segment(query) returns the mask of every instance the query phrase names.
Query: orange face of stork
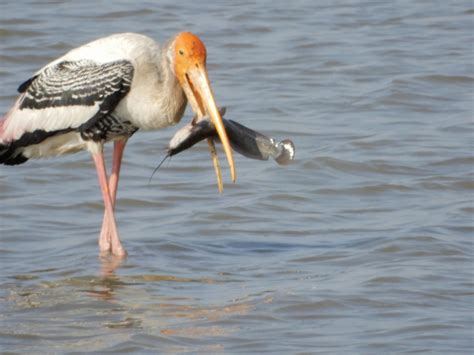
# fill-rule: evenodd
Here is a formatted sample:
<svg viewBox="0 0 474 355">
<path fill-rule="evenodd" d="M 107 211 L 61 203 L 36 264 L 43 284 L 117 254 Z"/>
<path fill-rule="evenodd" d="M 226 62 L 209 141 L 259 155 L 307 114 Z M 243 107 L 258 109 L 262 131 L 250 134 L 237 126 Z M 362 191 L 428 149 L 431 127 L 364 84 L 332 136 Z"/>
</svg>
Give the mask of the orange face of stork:
<svg viewBox="0 0 474 355">
<path fill-rule="evenodd" d="M 232 180 L 235 181 L 235 169 L 233 156 L 231 148 L 221 116 L 216 105 L 213 92 L 209 82 L 206 64 L 206 58 L 207 56 L 205 44 L 195 35 L 189 32 L 184 32 L 177 35 L 174 41 L 174 67 L 175 74 L 193 110 L 200 116 L 209 115 L 215 127 L 223 146 L 230 168 Z"/>
</svg>

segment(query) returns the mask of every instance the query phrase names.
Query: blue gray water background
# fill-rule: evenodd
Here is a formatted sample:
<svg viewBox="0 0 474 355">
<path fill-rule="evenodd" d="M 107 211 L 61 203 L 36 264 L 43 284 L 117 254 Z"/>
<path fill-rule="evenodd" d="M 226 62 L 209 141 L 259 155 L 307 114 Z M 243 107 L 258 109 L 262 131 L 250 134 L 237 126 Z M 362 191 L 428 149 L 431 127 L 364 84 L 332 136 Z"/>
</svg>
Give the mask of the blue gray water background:
<svg viewBox="0 0 474 355">
<path fill-rule="evenodd" d="M 119 228 L 130 257 L 122 263 L 98 259 L 97 239 L 102 218 L 102 201 L 93 165 L 88 153 L 0 168 L 0 349 L 6 353 L 208 352 L 231 353 L 472 353 L 473 344 L 473 82 L 474 7 L 472 1 L 244 1 L 222 2 L 178 1 L 4 1 L 0 6 L 0 112 L 5 113 L 14 100 L 17 86 L 43 65 L 72 48 L 104 35 L 128 31 L 144 33 L 162 42 L 183 29 L 198 33 L 207 45 L 210 76 L 219 105 L 227 106 L 227 116 L 268 135 L 295 140 L 298 160 L 288 167 L 236 157 L 238 180 L 233 185 L 225 169 L 225 192 L 220 197 L 205 143 L 166 162 L 148 186 L 148 177 L 163 156 L 168 139 L 193 116 L 189 109 L 179 126 L 157 132 L 137 133 L 130 141 L 125 155 L 117 209 Z"/>
</svg>

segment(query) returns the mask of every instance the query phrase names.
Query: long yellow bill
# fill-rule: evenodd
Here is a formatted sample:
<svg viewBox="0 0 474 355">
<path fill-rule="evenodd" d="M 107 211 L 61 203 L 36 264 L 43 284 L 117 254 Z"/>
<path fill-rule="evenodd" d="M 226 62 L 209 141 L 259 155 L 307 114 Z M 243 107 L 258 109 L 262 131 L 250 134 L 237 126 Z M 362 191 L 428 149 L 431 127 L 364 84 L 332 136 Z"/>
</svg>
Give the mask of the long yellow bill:
<svg viewBox="0 0 474 355">
<path fill-rule="evenodd" d="M 209 83 L 206 70 L 199 66 L 195 67 L 197 68 L 190 69 L 187 73 L 189 88 L 184 87 L 185 91 L 191 91 L 195 101 L 194 103 L 187 92 L 187 96 L 192 106 L 195 111 L 199 108 L 198 116 L 208 114 L 212 121 L 215 127 L 224 149 L 229 165 L 232 181 L 236 182 L 236 176 L 235 165 L 232 150 L 221 116 L 217 108 L 212 90 Z"/>
</svg>

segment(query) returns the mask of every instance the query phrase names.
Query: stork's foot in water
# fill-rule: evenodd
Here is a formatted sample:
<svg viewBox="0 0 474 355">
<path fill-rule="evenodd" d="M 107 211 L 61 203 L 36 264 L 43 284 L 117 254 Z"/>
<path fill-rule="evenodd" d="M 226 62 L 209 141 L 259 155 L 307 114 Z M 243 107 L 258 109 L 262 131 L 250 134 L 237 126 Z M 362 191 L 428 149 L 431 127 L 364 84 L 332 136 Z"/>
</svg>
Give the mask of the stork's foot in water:
<svg viewBox="0 0 474 355">
<path fill-rule="evenodd" d="M 113 236 L 109 228 L 107 222 L 103 227 L 99 239 L 99 243 L 100 255 L 103 256 L 112 255 L 120 257 L 126 257 L 127 253 L 125 249 L 121 243 L 118 235 Z"/>
<path fill-rule="evenodd" d="M 111 255 L 119 257 L 125 257 L 127 256 L 127 252 L 120 242 L 115 244 L 114 244 L 109 241 L 105 241 L 104 243 L 101 239 L 99 242 L 100 255 L 102 256 L 106 256 Z"/>
<path fill-rule="evenodd" d="M 109 254 L 111 250 L 110 233 L 106 226 L 104 225 L 101 231 L 99 239 L 99 248 L 101 256 L 105 256 Z"/>
<path fill-rule="evenodd" d="M 115 256 L 124 258 L 127 256 L 127 252 L 126 251 L 120 243 L 119 241 L 119 245 L 116 245 L 112 244 L 111 246 L 110 253 Z"/>
</svg>

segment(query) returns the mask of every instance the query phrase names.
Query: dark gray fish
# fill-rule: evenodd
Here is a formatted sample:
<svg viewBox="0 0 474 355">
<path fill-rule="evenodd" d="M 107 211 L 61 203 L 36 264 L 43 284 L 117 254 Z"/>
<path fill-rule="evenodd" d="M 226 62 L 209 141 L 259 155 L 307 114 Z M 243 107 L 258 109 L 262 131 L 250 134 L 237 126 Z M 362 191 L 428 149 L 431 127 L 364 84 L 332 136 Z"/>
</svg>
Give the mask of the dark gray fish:
<svg viewBox="0 0 474 355">
<path fill-rule="evenodd" d="M 185 150 L 190 148 L 197 143 L 217 133 L 211 121 L 207 119 L 204 119 L 198 122 L 191 122 L 177 131 L 172 138 L 169 143 L 167 150 L 168 156 L 173 156 Z"/>
<path fill-rule="evenodd" d="M 278 164 L 283 165 L 289 164 L 294 158 L 295 154 L 295 147 L 292 141 L 288 139 L 283 140 L 279 142 L 247 127 L 233 120 L 222 119 L 230 142 L 233 149 L 242 155 L 251 159 L 264 160 L 268 160 L 271 156 Z M 170 141 L 168 148 L 168 156 L 173 156 L 191 147 L 195 144 L 207 138 L 212 137 L 216 142 L 220 142 L 216 131 L 211 121 L 206 117 L 196 122 L 193 121 L 176 132 Z"/>
</svg>

